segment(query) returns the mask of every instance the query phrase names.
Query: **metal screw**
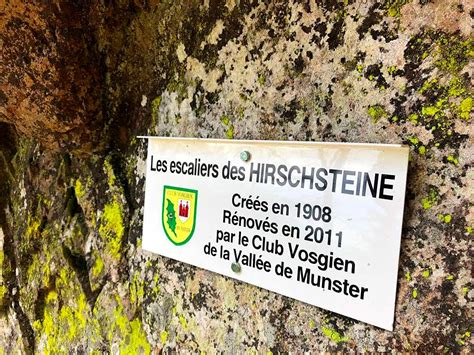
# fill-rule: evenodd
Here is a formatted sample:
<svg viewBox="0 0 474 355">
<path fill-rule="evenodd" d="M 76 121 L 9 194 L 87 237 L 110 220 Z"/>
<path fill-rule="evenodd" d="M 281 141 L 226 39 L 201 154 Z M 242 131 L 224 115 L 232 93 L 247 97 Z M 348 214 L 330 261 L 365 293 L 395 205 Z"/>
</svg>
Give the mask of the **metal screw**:
<svg viewBox="0 0 474 355">
<path fill-rule="evenodd" d="M 241 160 L 246 162 L 246 161 L 250 160 L 250 152 L 246 151 L 242 151 L 240 154 L 240 156 Z"/>
<path fill-rule="evenodd" d="M 241 271 L 241 267 L 240 264 L 236 263 L 237 262 L 233 262 L 231 265 L 231 268 L 233 272 L 238 273 Z"/>
</svg>

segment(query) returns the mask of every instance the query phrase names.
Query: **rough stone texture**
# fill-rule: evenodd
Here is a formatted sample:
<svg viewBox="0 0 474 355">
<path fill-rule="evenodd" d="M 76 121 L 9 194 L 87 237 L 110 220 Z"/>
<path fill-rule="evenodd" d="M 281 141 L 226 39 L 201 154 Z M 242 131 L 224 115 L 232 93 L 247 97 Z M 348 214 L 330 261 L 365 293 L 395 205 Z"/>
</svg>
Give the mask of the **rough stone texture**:
<svg viewBox="0 0 474 355">
<path fill-rule="evenodd" d="M 89 149 L 98 142 L 94 134 L 103 119 L 103 109 L 100 97 L 102 93 L 101 78 L 101 57 L 95 42 L 92 26 L 89 22 L 89 8 L 88 1 L 71 2 L 67 1 L 30 4 L 20 1 L 2 1 L 0 5 L 0 45 L 2 49 L 0 67 L 0 120 L 12 123 L 22 135 L 33 136 L 47 148 L 73 147 L 77 150 Z"/>
<path fill-rule="evenodd" d="M 279 2 L 215 1 L 83 1 L 74 6 L 60 0 L 44 6 L 13 1 L 0 2 L 0 121 L 0 226 L 0 312 L 0 352 L 52 352 L 215 352 L 391 351 L 472 352 L 472 274 L 473 182 L 472 88 L 474 45 L 472 30 L 474 12 L 471 1 L 431 0 Z M 145 142 L 133 138 L 139 134 L 221 138 L 405 143 L 412 147 L 402 240 L 394 332 L 388 332 L 209 272 L 141 251 Z"/>
</svg>

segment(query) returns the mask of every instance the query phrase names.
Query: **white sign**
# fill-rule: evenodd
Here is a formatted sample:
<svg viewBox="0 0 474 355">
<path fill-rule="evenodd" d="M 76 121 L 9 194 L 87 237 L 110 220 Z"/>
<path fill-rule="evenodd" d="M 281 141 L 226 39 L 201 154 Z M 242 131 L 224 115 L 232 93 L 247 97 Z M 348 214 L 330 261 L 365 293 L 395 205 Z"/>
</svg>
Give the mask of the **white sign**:
<svg viewBox="0 0 474 355">
<path fill-rule="evenodd" d="M 143 249 L 231 277 L 337 313 L 390 330 L 393 326 L 399 254 L 409 148 L 397 145 L 253 141 L 240 141 L 149 137 L 143 233 Z"/>
</svg>

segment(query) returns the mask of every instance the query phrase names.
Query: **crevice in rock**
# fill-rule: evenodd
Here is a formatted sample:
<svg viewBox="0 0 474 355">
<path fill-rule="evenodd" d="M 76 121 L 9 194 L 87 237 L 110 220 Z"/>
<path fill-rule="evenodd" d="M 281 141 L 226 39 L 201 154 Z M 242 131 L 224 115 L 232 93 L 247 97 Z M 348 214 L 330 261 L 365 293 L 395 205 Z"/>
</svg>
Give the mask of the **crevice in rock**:
<svg viewBox="0 0 474 355">
<path fill-rule="evenodd" d="M 14 242 L 13 236 L 8 224 L 6 222 L 6 217 L 4 209 L 0 209 L 0 222 L 4 235 L 4 244 L 3 246 L 5 258 L 10 264 L 8 270 L 4 270 L 4 274 L 3 276 L 6 282 L 8 291 L 8 295 L 10 306 L 14 311 L 16 315 L 22 335 L 24 349 L 26 353 L 34 353 L 35 341 L 34 331 L 28 317 L 21 307 L 19 296 L 20 285 L 16 277 L 16 273 L 17 265 Z"/>
<path fill-rule="evenodd" d="M 38 293 L 35 302 L 34 312 L 35 316 L 35 320 L 38 320 L 42 322 L 44 318 L 44 311 L 46 304 L 46 298 L 50 291 L 51 292 L 54 288 L 55 287 L 49 286 L 38 289 Z M 52 282 L 48 285 L 55 285 L 55 283 L 56 277 L 52 277 Z"/>
<path fill-rule="evenodd" d="M 0 123 L 0 208 L 0 226 L 5 234 L 7 233 L 8 229 L 5 211 L 8 205 L 10 198 L 10 186 L 14 179 L 12 171 L 14 170 L 10 162 L 12 157 L 15 153 L 15 135 L 11 125 Z M 15 277 L 14 272 L 15 269 L 12 265 L 11 248 L 12 238 L 8 241 L 6 235 L 3 244 L 3 250 L 5 257 L 1 266 L 1 280 L 7 288 L 8 292 L 4 296 L 1 304 L 0 305 L 0 312 L 2 313 L 8 309 L 12 302 L 11 291 L 14 283 L 12 279 Z"/>
<path fill-rule="evenodd" d="M 84 236 L 88 234 L 88 227 L 86 222 L 86 218 L 83 210 L 78 201 L 74 187 L 70 186 L 71 187 L 66 188 L 65 199 L 65 210 L 66 226 L 73 227 L 75 223 L 79 229 L 80 233 Z M 76 245 L 82 250 L 83 246 L 80 240 L 73 239 L 75 240 L 70 240 L 72 245 Z M 81 245 L 77 245 L 77 241 Z M 75 250 L 77 248 L 71 248 Z"/>
<path fill-rule="evenodd" d="M 77 198 L 75 194 L 74 187 L 68 187 L 66 191 L 65 202 L 65 207 L 66 217 L 71 219 L 74 215 L 82 213 L 82 209 L 78 203 L 78 202 Z"/>
<path fill-rule="evenodd" d="M 130 226 L 131 218 L 138 207 L 135 200 L 132 195 L 131 187 L 127 179 L 126 172 L 123 160 L 120 156 L 116 154 L 112 154 L 110 161 L 114 174 L 117 178 L 121 187 L 129 210 L 127 215 L 130 216 L 125 224 L 125 231 L 124 236 L 132 236 L 130 232 Z M 129 242 L 136 246 L 136 236 L 133 235 L 133 240 L 129 240 Z M 124 243 L 124 240 L 122 240 L 122 247 Z"/>
<path fill-rule="evenodd" d="M 88 302 L 89 306 L 93 309 L 97 298 L 106 283 L 106 279 L 104 279 L 102 284 L 95 290 L 92 290 L 89 275 L 89 271 L 87 266 L 87 262 L 85 256 L 74 252 L 70 250 L 67 246 L 63 244 L 62 247 L 63 255 L 66 260 L 75 272 L 77 276 L 79 282 Z"/>
</svg>

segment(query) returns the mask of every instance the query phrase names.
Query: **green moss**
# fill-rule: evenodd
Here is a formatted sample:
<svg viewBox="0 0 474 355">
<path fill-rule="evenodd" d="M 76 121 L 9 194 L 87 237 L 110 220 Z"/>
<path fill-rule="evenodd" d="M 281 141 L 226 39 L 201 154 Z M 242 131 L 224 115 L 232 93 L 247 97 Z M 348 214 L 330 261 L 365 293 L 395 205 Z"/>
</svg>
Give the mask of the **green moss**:
<svg viewBox="0 0 474 355">
<path fill-rule="evenodd" d="M 50 252 L 47 249 L 49 248 L 44 247 L 39 254 L 33 254 L 30 265 L 29 265 L 26 273 L 28 282 L 32 284 L 36 283 L 37 287 L 47 287 L 49 284 L 51 276 L 51 268 L 50 268 L 52 256 Z"/>
<path fill-rule="evenodd" d="M 326 336 L 337 344 L 341 343 L 342 342 L 347 342 L 349 339 L 350 338 L 341 336 L 341 334 L 334 330 L 323 326 L 321 329 L 324 335 Z"/>
<path fill-rule="evenodd" d="M 108 339 L 112 341 L 114 331 L 118 330 L 120 333 L 120 353 L 129 354 L 136 354 L 141 353 L 150 354 L 151 350 L 150 344 L 149 344 L 144 331 L 143 331 L 141 322 L 137 317 L 132 321 L 129 320 L 124 313 L 124 309 L 120 299 L 116 296 L 117 306 L 114 312 L 114 321 L 109 332 Z"/>
<path fill-rule="evenodd" d="M 387 14 L 391 17 L 400 17 L 401 15 L 401 8 L 410 1 L 408 0 L 391 0 L 387 1 L 385 6 L 387 10 Z"/>
<path fill-rule="evenodd" d="M 160 337 L 162 345 L 165 345 L 168 337 L 168 332 L 164 330 L 160 332 Z"/>
<path fill-rule="evenodd" d="M 420 121 L 418 121 L 418 116 L 415 112 L 414 114 L 410 114 L 408 117 L 408 120 L 413 123 L 416 124 Z"/>
<path fill-rule="evenodd" d="M 28 281 L 33 280 L 33 277 L 35 277 L 37 272 L 39 269 L 39 264 L 38 257 L 35 253 L 31 258 L 31 262 L 29 266 L 28 265 L 28 269 L 26 272 L 26 276 Z"/>
<path fill-rule="evenodd" d="M 5 295 L 7 294 L 8 290 L 6 286 L 2 284 L 1 286 L 0 284 L 0 305 L 2 305 L 4 300 Z"/>
<path fill-rule="evenodd" d="M 422 107 L 422 115 L 425 116 L 433 116 L 441 111 L 440 110 L 438 107 L 433 106 L 429 106 L 427 107 Z"/>
<path fill-rule="evenodd" d="M 100 255 L 98 254 L 97 253 L 94 264 L 91 271 L 93 276 L 96 277 L 97 277 L 101 274 L 104 267 L 104 263 Z"/>
<path fill-rule="evenodd" d="M 432 90 L 438 88 L 438 81 L 435 77 L 434 79 L 426 80 L 419 91 L 422 94 L 428 91 L 428 90 Z"/>
<path fill-rule="evenodd" d="M 474 229 L 470 226 L 468 226 L 464 229 L 466 229 L 466 233 L 469 235 L 472 234 L 473 230 Z"/>
<path fill-rule="evenodd" d="M 430 275 L 430 270 L 427 269 L 422 272 L 422 276 L 425 278 L 428 278 Z"/>
<path fill-rule="evenodd" d="M 455 165 L 458 165 L 459 163 L 459 162 L 458 158 L 452 155 L 450 155 L 447 157 L 447 161 Z"/>
<path fill-rule="evenodd" d="M 415 289 L 413 289 L 412 293 L 412 297 L 416 299 L 418 296 L 418 291 L 415 287 Z"/>
<path fill-rule="evenodd" d="M 397 67 L 395 66 L 390 66 L 387 68 L 387 72 L 391 75 L 393 74 L 397 71 Z"/>
<path fill-rule="evenodd" d="M 116 178 L 114 173 L 113 168 L 108 158 L 104 162 L 104 169 L 108 178 L 108 184 L 110 188 L 114 187 L 115 185 Z"/>
<path fill-rule="evenodd" d="M 49 354 L 54 350 L 59 350 L 58 342 L 57 337 L 58 337 L 57 333 L 57 329 L 55 326 L 55 322 L 52 316 L 48 311 L 44 315 L 43 322 L 35 323 L 35 327 L 45 335 L 47 340 L 44 352 Z"/>
<path fill-rule="evenodd" d="M 136 304 L 138 306 L 142 302 L 144 294 L 144 282 L 139 273 L 135 273 L 130 284 L 129 291 L 130 289 L 130 300 L 132 304 Z"/>
<path fill-rule="evenodd" d="M 43 271 L 42 280 L 42 284 L 43 286 L 47 286 L 49 284 L 51 273 L 49 262 L 51 258 L 49 256 L 46 261 L 42 266 L 42 273 Z"/>
<path fill-rule="evenodd" d="M 438 58 L 435 63 L 436 66 L 442 70 L 455 74 L 460 72 L 465 66 L 474 56 L 474 39 L 471 38 L 467 40 L 463 41 L 461 37 L 454 35 L 439 35 L 436 42 Z"/>
<path fill-rule="evenodd" d="M 448 214 L 444 216 L 443 221 L 446 223 L 450 223 L 452 220 L 452 216 L 449 214 Z"/>
<path fill-rule="evenodd" d="M 115 310 L 114 311 L 114 316 L 115 320 L 112 325 L 112 328 L 109 334 L 110 341 L 112 339 L 113 335 L 113 331 L 117 329 L 120 331 L 123 336 L 125 336 L 127 331 L 127 326 L 129 322 L 128 318 L 124 315 L 124 310 L 120 300 L 118 296 L 116 296 L 117 306 Z"/>
<path fill-rule="evenodd" d="M 56 282 L 55 283 L 56 289 L 60 290 L 61 289 L 65 287 L 68 287 L 70 280 L 72 276 L 70 272 L 67 268 L 62 268 L 59 273 L 59 277 L 56 278 Z"/>
<path fill-rule="evenodd" d="M 424 155 L 426 152 L 426 147 L 424 146 L 420 146 L 418 149 L 419 154 Z"/>
<path fill-rule="evenodd" d="M 41 221 L 40 219 L 36 217 L 32 217 L 28 216 L 27 221 L 27 225 L 26 236 L 30 237 L 31 236 L 36 237 L 38 236 L 38 232 L 41 225 Z"/>
<path fill-rule="evenodd" d="M 66 351 L 71 341 L 77 340 L 83 336 L 87 324 L 88 310 L 85 294 L 81 293 L 77 299 L 76 305 L 72 306 L 68 305 L 63 305 L 60 309 L 58 313 L 54 312 L 58 297 L 57 292 L 49 292 L 46 298 L 46 305 L 44 313 L 43 321 L 37 321 L 33 323 L 34 328 L 38 334 L 44 334 L 46 338 L 46 343 L 43 351 L 47 354 Z"/>
<path fill-rule="evenodd" d="M 435 188 L 431 188 L 429 191 L 428 196 L 425 197 L 421 199 L 421 203 L 424 209 L 427 210 L 431 208 L 436 204 L 437 204 L 439 200 L 439 196 L 437 191 Z"/>
<path fill-rule="evenodd" d="M 113 258 L 118 260 L 120 257 L 120 251 L 122 239 L 124 232 L 123 215 L 123 211 L 122 207 L 115 197 L 111 203 L 105 205 L 99 228 L 99 234 L 107 243 L 107 248 Z"/>
<path fill-rule="evenodd" d="M 311 319 L 309 322 L 309 327 L 310 329 L 314 329 L 316 325 L 314 320 Z"/>
<path fill-rule="evenodd" d="M 186 319 L 183 315 L 179 315 L 179 321 L 183 329 L 186 330 L 187 328 L 187 323 Z"/>
<path fill-rule="evenodd" d="M 448 89 L 448 93 L 449 97 L 458 97 L 465 93 L 466 91 L 464 87 L 463 86 L 462 81 L 457 77 L 455 77 L 450 80 Z"/>
<path fill-rule="evenodd" d="M 49 291 L 45 299 L 45 300 L 47 304 L 57 301 L 58 297 L 58 295 L 56 291 L 52 290 L 50 291 Z"/>
<path fill-rule="evenodd" d="M 449 275 L 446 277 L 447 278 L 445 279 L 450 281 L 454 279 L 454 276 L 453 275 Z"/>
<path fill-rule="evenodd" d="M 77 198 L 78 199 L 82 198 L 85 194 L 86 192 L 80 180 L 81 179 L 76 179 L 74 187 L 75 194 Z"/>
<path fill-rule="evenodd" d="M 123 339 L 120 348 L 120 352 L 124 354 L 137 354 L 141 352 L 141 351 L 145 354 L 151 354 L 151 349 L 150 345 L 142 328 L 141 323 L 139 319 L 134 319 L 130 324 L 131 331 L 129 335 Z"/>
<path fill-rule="evenodd" d="M 230 117 L 226 115 L 225 115 L 221 117 L 221 121 L 227 128 L 226 133 L 226 137 L 229 139 L 233 139 L 234 137 L 234 126 L 232 125 Z"/>
<path fill-rule="evenodd" d="M 410 282 L 412 278 L 411 279 L 411 275 L 410 272 L 407 271 L 405 275 L 406 280 L 409 282 Z"/>
<path fill-rule="evenodd" d="M 233 139 L 234 137 L 234 127 L 232 125 L 227 129 L 226 133 L 226 137 L 229 139 Z"/>
<path fill-rule="evenodd" d="M 85 295 L 82 293 L 77 301 L 77 307 L 62 306 L 58 320 L 65 325 L 63 329 L 67 329 L 67 332 L 66 332 L 68 340 L 72 340 L 76 338 L 85 329 L 86 323 L 86 318 L 84 314 L 87 305 Z"/>
<path fill-rule="evenodd" d="M 459 63 L 465 63 L 453 68 L 449 69 L 449 74 L 440 70 L 436 73 L 436 77 L 431 77 L 424 81 L 419 93 L 423 95 L 424 99 L 418 111 L 408 116 L 408 120 L 416 124 L 422 124 L 427 130 L 431 131 L 434 137 L 430 144 L 437 147 L 451 143 L 455 135 L 456 121 L 458 119 L 469 120 L 472 109 L 472 103 L 470 94 L 469 82 L 461 75 L 460 71 L 467 62 L 465 55 L 459 58 Z M 444 34 L 429 32 L 426 39 L 426 46 L 431 42 L 434 49 L 430 51 L 436 58 L 441 59 L 447 52 L 435 49 L 444 46 L 450 47 L 452 45 L 446 42 L 458 43 L 459 39 L 456 35 L 448 36 Z M 446 83 L 446 78 L 450 81 L 446 84 L 442 83 Z"/>
<path fill-rule="evenodd" d="M 461 103 L 459 107 L 460 115 L 461 118 L 465 120 L 469 120 L 472 109 L 473 104 L 473 100 L 472 97 L 466 97 Z"/>
<path fill-rule="evenodd" d="M 368 113 L 372 120 L 372 122 L 376 123 L 381 119 L 388 116 L 388 115 L 383 106 L 379 105 L 375 105 L 373 106 L 369 106 L 368 111 Z"/>
<path fill-rule="evenodd" d="M 458 341 L 456 342 L 460 345 L 465 345 L 466 342 L 465 341 L 470 338 L 471 334 L 471 332 L 470 331 L 466 331 L 465 333 L 460 336 Z"/>
<path fill-rule="evenodd" d="M 155 295 L 158 295 L 160 291 L 160 287 L 158 283 L 159 275 L 157 274 L 155 274 L 153 280 L 153 285 L 152 290 Z"/>
<path fill-rule="evenodd" d="M 225 126 L 229 125 L 230 121 L 230 120 L 229 116 L 225 115 L 221 117 L 221 121 Z"/>
<path fill-rule="evenodd" d="M 264 86 L 264 85 L 266 81 L 266 79 L 264 75 L 262 74 L 261 73 L 258 77 L 258 79 L 257 79 L 259 84 L 261 85 L 259 86 Z"/>
</svg>

